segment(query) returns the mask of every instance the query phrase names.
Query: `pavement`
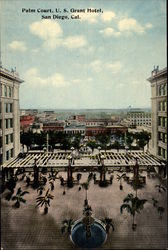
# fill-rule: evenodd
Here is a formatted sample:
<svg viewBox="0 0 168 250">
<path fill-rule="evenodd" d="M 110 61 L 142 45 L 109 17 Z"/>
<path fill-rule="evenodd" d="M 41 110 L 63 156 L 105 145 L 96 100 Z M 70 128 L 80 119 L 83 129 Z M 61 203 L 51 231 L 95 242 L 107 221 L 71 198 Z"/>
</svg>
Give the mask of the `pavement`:
<svg viewBox="0 0 168 250">
<path fill-rule="evenodd" d="M 76 185 L 72 188 L 66 190 L 66 194 L 63 196 L 63 188 L 60 184 L 60 180 L 56 180 L 55 184 L 55 188 L 52 192 L 54 198 L 49 209 L 48 214 L 43 215 L 43 208 L 37 208 L 36 205 L 37 190 L 27 187 L 25 181 L 18 181 L 16 189 L 19 187 L 30 192 L 24 196 L 26 200 L 26 204 L 21 204 L 20 208 L 17 209 L 13 207 L 14 201 L 6 201 L 3 197 L 7 194 L 6 190 L 1 196 L 1 247 L 5 250 L 52 250 L 79 249 L 70 240 L 68 234 L 62 235 L 61 232 L 62 220 L 71 218 L 76 220 L 82 217 L 83 206 L 85 197 L 85 190 L 78 191 L 78 186 Z M 112 218 L 114 223 L 115 231 L 110 230 L 106 243 L 98 249 L 165 249 L 168 247 L 167 240 L 167 192 L 160 193 L 156 190 L 155 185 L 160 183 L 156 177 L 147 177 L 145 187 L 138 190 L 138 197 L 143 198 L 148 200 L 140 214 L 137 214 L 135 219 L 137 224 L 137 230 L 132 232 L 132 217 L 125 211 L 120 215 L 120 207 L 124 199 L 128 193 L 136 194 L 130 185 L 123 181 L 123 190 L 119 190 L 119 183 L 116 178 L 116 172 L 114 175 L 113 184 L 105 188 L 102 188 L 94 184 L 92 179 L 88 193 L 88 199 L 93 211 L 93 216 L 99 219 L 106 217 Z M 152 196 L 159 200 L 161 205 L 166 209 L 162 219 L 159 219 L 159 216 L 152 204 Z M 82 173 L 81 183 L 86 180 L 88 173 Z M 57 174 L 66 177 L 66 173 L 62 173 Z M 146 175 L 145 170 L 141 175 Z M 107 173 L 107 179 L 111 176 Z M 97 178 L 100 176 L 97 172 Z M 77 177 L 74 172 L 74 177 Z"/>
</svg>

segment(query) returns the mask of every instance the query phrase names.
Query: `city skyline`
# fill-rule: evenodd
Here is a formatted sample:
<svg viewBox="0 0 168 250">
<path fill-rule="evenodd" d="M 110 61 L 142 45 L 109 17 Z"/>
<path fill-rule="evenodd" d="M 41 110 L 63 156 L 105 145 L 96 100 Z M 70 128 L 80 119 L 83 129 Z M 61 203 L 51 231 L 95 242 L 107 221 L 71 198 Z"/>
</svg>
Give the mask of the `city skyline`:
<svg viewBox="0 0 168 250">
<path fill-rule="evenodd" d="M 2 14 L 1 21 L 1 43 L 2 65 L 6 68 L 15 68 L 19 72 L 20 78 L 25 81 L 20 87 L 20 108 L 69 109 L 117 109 L 130 107 L 139 108 L 151 107 L 151 90 L 150 85 L 146 79 L 150 76 L 153 66 L 159 65 L 160 69 L 166 67 L 166 0 L 132 1 L 133 0 L 90 1 L 69 1 L 18 1 L 12 6 L 9 1 L 1 1 Z M 42 15 L 51 16 L 54 14 L 40 13 L 43 10 L 51 9 L 55 15 L 67 15 L 70 19 L 42 19 Z M 98 13 L 87 13 L 88 8 L 100 10 Z M 73 13 L 73 9 L 78 10 L 85 10 L 85 13 Z M 76 16 L 79 15 L 81 19 L 71 19 L 72 15 Z M 55 9 L 59 9 L 62 13 L 55 13 Z M 65 8 L 69 14 L 62 12 Z M 35 10 L 31 12 L 30 9 Z"/>
</svg>

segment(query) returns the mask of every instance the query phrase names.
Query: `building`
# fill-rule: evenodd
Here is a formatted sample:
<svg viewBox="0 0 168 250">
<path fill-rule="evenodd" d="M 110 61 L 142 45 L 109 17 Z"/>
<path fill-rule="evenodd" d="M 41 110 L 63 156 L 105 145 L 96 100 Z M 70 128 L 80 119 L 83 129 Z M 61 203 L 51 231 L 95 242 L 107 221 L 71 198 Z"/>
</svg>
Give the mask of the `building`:
<svg viewBox="0 0 168 250">
<path fill-rule="evenodd" d="M 35 117 L 31 115 L 23 115 L 21 116 L 20 117 L 20 127 L 21 131 L 27 132 L 30 128 L 30 124 L 31 125 L 34 123 Z"/>
<path fill-rule="evenodd" d="M 128 124 L 130 127 L 143 126 L 151 126 L 151 113 L 149 112 L 145 112 L 141 111 L 137 112 L 138 111 L 131 111 L 133 112 L 128 112 L 127 116 Z"/>
<path fill-rule="evenodd" d="M 151 84 L 151 98 L 152 118 L 152 136 L 151 141 L 152 153 L 156 156 L 163 160 L 167 160 L 167 68 L 161 69 L 160 71 L 158 66 L 151 72 L 151 76 L 147 79 Z"/>
<path fill-rule="evenodd" d="M 68 125 L 70 126 L 66 126 L 64 129 L 64 133 L 67 134 L 73 134 L 71 135 L 75 134 L 78 134 L 85 135 L 85 126 L 83 125 L 74 125 L 76 126 L 72 125 Z"/>
<path fill-rule="evenodd" d="M 0 164 L 4 164 L 5 162 L 10 160 L 12 158 L 17 156 L 20 151 L 20 121 L 19 100 L 19 90 L 20 84 L 24 81 L 19 78 L 19 77 L 18 73 L 16 71 L 12 70 L 10 71 L 1 67 L 0 68 Z"/>
<path fill-rule="evenodd" d="M 86 133 L 85 131 L 86 136 L 95 136 L 99 134 L 113 134 L 119 132 L 124 133 L 129 130 L 128 129 L 128 128 L 124 126 L 120 125 L 103 126 L 101 125 L 97 126 L 93 125 L 94 126 L 87 126 L 86 129 Z"/>
<path fill-rule="evenodd" d="M 94 126 L 108 126 L 113 125 L 113 120 L 109 119 L 87 119 L 86 121 L 86 125 L 87 127 Z"/>
<path fill-rule="evenodd" d="M 46 132 L 50 131 L 59 132 L 63 132 L 64 130 L 65 123 L 60 121 L 49 121 L 51 122 L 47 122 L 43 123 L 43 131 Z"/>
</svg>

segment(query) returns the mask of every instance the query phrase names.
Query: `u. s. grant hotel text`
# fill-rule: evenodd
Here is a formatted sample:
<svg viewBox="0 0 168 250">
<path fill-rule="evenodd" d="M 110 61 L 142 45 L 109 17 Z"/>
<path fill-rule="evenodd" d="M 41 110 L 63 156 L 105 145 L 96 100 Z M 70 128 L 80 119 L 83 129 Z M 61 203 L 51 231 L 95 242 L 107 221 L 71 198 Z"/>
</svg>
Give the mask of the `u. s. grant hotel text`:
<svg viewBox="0 0 168 250">
<path fill-rule="evenodd" d="M 64 19 L 81 19 L 80 13 L 92 14 L 93 13 L 103 13 L 103 11 L 101 8 L 97 9 L 93 8 L 77 9 L 73 8 L 59 8 L 51 9 L 53 8 L 45 9 L 40 8 L 34 9 L 28 8 L 22 8 L 22 13 L 32 14 L 30 13 L 36 13 L 41 15 L 41 19 Z"/>
</svg>

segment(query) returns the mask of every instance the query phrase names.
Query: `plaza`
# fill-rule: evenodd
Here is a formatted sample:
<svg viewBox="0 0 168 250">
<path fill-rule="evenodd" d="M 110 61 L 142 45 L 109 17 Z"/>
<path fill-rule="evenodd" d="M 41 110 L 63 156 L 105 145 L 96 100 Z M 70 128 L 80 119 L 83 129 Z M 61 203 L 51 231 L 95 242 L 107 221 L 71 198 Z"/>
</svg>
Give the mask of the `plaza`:
<svg viewBox="0 0 168 250">
<path fill-rule="evenodd" d="M 71 242 L 68 234 L 61 234 L 62 221 L 66 219 L 75 221 L 81 218 L 85 196 L 85 190 L 79 190 L 79 186 L 86 181 L 90 172 L 94 173 L 98 180 L 100 174 L 98 168 L 96 170 L 97 162 L 92 155 L 83 157 L 72 164 L 74 185 L 72 188 L 60 185 L 59 177 L 67 178 L 66 172 L 68 165 L 67 157 L 71 152 L 58 153 L 48 153 L 48 157 L 43 153 L 28 153 L 24 159 L 16 159 L 11 165 L 15 170 L 20 166 L 21 168 L 25 167 L 26 175 L 33 179 L 33 169 L 34 159 L 37 159 L 37 164 L 41 170 L 47 166 L 48 173 L 39 174 L 47 178 L 47 182 L 45 186 L 45 191 L 50 187 L 48 178 L 52 167 L 57 171 L 58 178 L 54 183 L 55 188 L 51 192 L 54 197 L 50 204 L 48 214 L 44 214 L 43 208 L 36 206 L 36 199 L 38 195 L 37 189 L 32 188 L 31 185 L 28 186 L 25 179 L 21 180 L 22 174 L 17 175 L 18 179 L 15 190 L 20 187 L 25 191 L 30 193 L 25 195 L 26 203 L 21 205 L 20 208 L 15 208 L 13 200 L 7 201 L 5 198 L 9 191 L 5 190 L 2 195 L 1 204 L 1 237 L 3 249 L 9 250 L 13 249 L 15 250 L 48 249 L 80 249 Z M 125 210 L 121 215 L 120 210 L 124 198 L 130 193 L 135 194 L 135 190 L 127 181 L 123 180 L 123 190 L 120 190 L 117 176 L 126 170 L 120 155 L 124 156 L 125 152 L 102 152 L 100 153 L 110 159 L 104 160 L 104 164 L 108 165 L 106 173 L 106 179 L 109 179 L 112 173 L 113 177 L 112 184 L 105 187 L 101 187 L 91 180 L 88 191 L 88 200 L 89 204 L 92 208 L 94 217 L 101 220 L 106 217 L 112 218 L 115 230 L 110 229 L 106 242 L 99 248 L 104 249 L 165 249 L 167 245 L 167 211 L 166 192 L 159 193 L 155 186 L 164 184 L 159 178 L 154 169 L 147 173 L 147 166 L 151 161 L 151 165 L 159 167 L 163 164 L 151 156 L 142 152 L 132 152 L 132 166 L 127 174 L 131 179 L 133 176 L 133 167 L 135 164 L 135 158 L 139 156 L 140 169 L 140 174 L 146 178 L 146 182 L 144 186 L 136 191 L 139 198 L 147 200 L 141 213 L 137 213 L 135 218 L 137 227 L 134 232 L 131 227 L 132 219 L 130 215 Z M 161 219 L 152 203 L 152 198 L 159 200 L 160 205 L 166 209 Z M 82 177 L 79 184 L 77 181 L 77 173 L 81 173 Z M 78 162 L 83 160 L 83 165 Z M 111 165 L 106 163 L 111 160 Z M 54 166 L 54 158 L 57 163 Z M 114 158 L 116 161 L 116 167 L 114 163 Z M 65 195 L 62 194 L 65 190 Z M 94 164 L 91 165 L 92 160 Z"/>
</svg>

